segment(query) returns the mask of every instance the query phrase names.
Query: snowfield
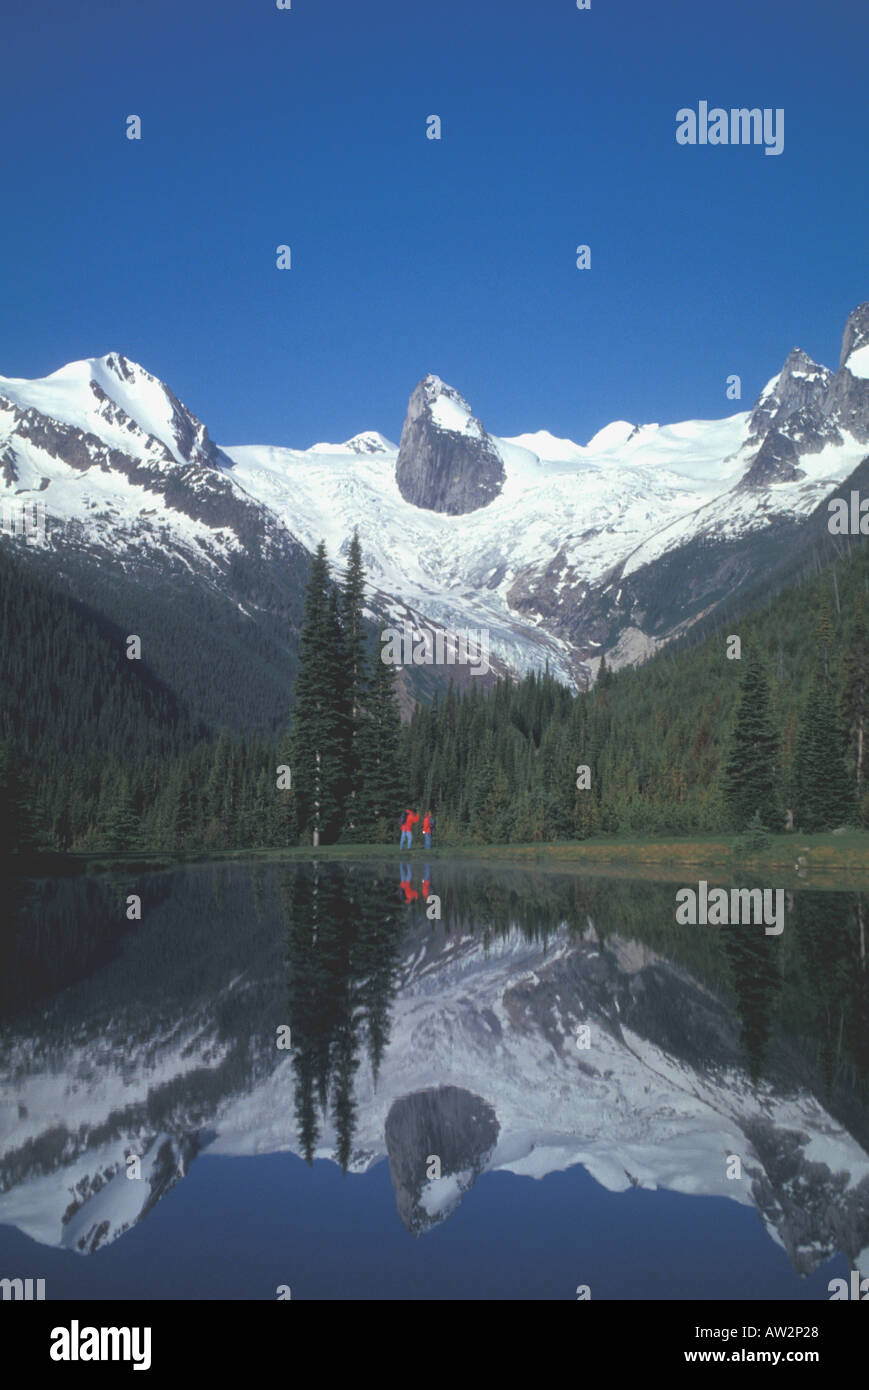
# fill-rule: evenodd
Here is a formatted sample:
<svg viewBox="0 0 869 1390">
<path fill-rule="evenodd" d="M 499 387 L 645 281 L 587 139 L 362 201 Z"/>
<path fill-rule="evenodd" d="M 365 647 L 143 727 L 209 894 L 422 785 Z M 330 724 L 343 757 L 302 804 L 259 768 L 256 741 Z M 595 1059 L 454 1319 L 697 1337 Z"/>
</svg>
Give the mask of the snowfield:
<svg viewBox="0 0 869 1390">
<path fill-rule="evenodd" d="M 804 517 L 859 464 L 867 449 L 851 437 L 798 460 L 805 477 L 749 490 L 739 488 L 759 447 L 747 410 L 720 420 L 638 425 L 620 419 L 601 428 L 585 446 L 542 430 L 492 440 L 507 474 L 502 490 L 488 505 L 462 515 L 446 515 L 405 502 L 395 481 L 397 446 L 376 430 L 366 430 L 340 445 L 323 442 L 304 450 L 267 445 L 214 448 L 205 429 L 157 378 L 119 354 L 71 363 L 41 380 L 0 378 L 0 475 L 10 496 L 37 497 L 46 505 L 50 545 L 73 522 L 80 540 L 126 556 L 166 544 L 201 568 L 240 547 L 235 533 L 196 520 L 99 457 L 88 467 L 75 467 L 31 437 L 19 413 L 27 410 L 93 437 L 166 478 L 181 467 L 206 489 L 218 482 L 242 500 L 259 504 L 311 552 L 322 538 L 333 561 L 341 564 L 351 532 L 358 528 L 376 609 L 457 630 L 488 627 L 491 654 L 519 673 L 545 666 L 574 688 L 597 665 L 597 655 L 578 660 L 576 647 L 548 630 L 540 605 L 567 613 L 582 586 L 601 586 L 612 567 L 623 563 L 625 576 L 699 535 L 734 539 L 779 517 Z M 461 437 L 486 437 L 461 395 L 435 377 L 428 377 L 426 402 L 436 429 Z M 657 642 L 623 621 L 612 664 L 645 658 Z M 869 347 L 858 347 L 849 355 L 848 371 L 869 374 Z M 767 384 L 760 402 L 775 397 L 782 373 Z M 588 638 L 586 654 L 601 644 Z M 11 456 L 15 475 L 2 468 Z"/>
</svg>

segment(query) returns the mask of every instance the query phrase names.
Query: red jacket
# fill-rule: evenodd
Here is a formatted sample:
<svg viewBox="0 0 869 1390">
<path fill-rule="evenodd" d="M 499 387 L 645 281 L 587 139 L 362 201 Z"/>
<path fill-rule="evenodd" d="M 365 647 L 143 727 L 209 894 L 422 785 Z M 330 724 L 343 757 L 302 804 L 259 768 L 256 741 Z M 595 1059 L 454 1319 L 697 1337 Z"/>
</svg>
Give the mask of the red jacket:
<svg viewBox="0 0 869 1390">
<path fill-rule="evenodd" d="M 425 835 L 431 833 L 431 819 L 430 815 L 426 815 L 423 820 L 422 830 Z"/>
<path fill-rule="evenodd" d="M 420 818 L 418 813 L 410 811 L 402 824 L 402 831 L 412 832 L 413 828 Z"/>
<path fill-rule="evenodd" d="M 402 880 L 400 886 L 404 893 L 406 902 L 409 903 L 417 899 L 419 895 L 417 891 L 413 889 L 409 880 Z"/>
</svg>

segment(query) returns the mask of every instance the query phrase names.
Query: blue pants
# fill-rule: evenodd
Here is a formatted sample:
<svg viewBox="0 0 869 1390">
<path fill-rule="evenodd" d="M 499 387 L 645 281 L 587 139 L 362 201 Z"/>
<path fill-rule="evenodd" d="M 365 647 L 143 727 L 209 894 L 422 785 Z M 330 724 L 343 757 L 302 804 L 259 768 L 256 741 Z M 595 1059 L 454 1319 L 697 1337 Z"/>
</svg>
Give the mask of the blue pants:
<svg viewBox="0 0 869 1390">
<path fill-rule="evenodd" d="M 431 832 L 424 833 L 425 848 L 430 850 L 431 844 Z"/>
<path fill-rule="evenodd" d="M 399 849 L 403 849 L 405 846 L 409 849 L 412 845 L 412 832 L 402 829 Z"/>
</svg>

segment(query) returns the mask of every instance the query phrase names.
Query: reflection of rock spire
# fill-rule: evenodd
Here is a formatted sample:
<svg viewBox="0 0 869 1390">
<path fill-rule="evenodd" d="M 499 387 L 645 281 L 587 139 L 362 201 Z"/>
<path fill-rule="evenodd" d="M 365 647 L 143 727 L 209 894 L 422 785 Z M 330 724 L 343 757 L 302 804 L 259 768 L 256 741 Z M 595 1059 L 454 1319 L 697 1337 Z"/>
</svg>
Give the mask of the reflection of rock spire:
<svg viewBox="0 0 869 1390">
<path fill-rule="evenodd" d="M 479 1096 L 455 1086 L 444 1086 L 414 1093 L 394 1101 L 386 1120 L 385 1135 L 398 1212 L 404 1225 L 415 1235 L 419 1235 L 447 1217 L 455 1208 L 483 1170 L 496 1144 L 499 1126 L 494 1109 Z"/>
</svg>

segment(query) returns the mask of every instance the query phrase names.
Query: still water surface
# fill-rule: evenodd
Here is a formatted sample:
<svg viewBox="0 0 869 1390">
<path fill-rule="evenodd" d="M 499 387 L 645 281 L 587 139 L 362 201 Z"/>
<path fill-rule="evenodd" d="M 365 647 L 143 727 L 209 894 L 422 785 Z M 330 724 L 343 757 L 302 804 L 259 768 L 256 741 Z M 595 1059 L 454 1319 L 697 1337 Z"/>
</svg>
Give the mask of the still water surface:
<svg viewBox="0 0 869 1390">
<path fill-rule="evenodd" d="M 0 1277 L 45 1278 L 47 1298 L 274 1299 L 282 1286 L 296 1299 L 573 1299 L 587 1285 L 593 1298 L 828 1299 L 828 1280 L 869 1266 L 869 993 L 861 895 L 803 890 L 789 895 L 780 937 L 757 926 L 680 926 L 675 919 L 675 885 L 415 859 L 405 862 L 191 866 L 135 879 L 100 876 L 8 884 L 11 913 L 0 940 Z M 128 895 L 141 897 L 142 921 L 126 920 Z"/>
</svg>

